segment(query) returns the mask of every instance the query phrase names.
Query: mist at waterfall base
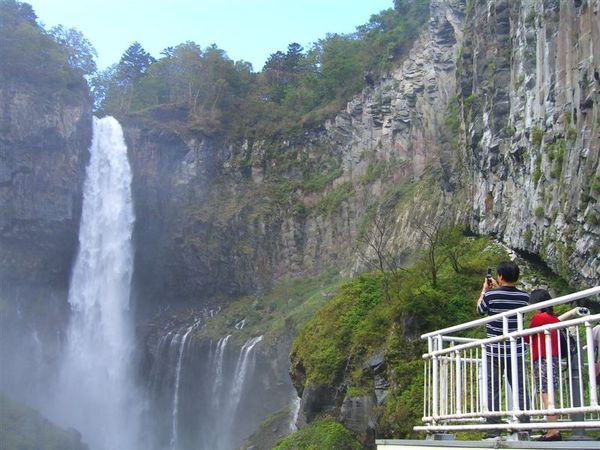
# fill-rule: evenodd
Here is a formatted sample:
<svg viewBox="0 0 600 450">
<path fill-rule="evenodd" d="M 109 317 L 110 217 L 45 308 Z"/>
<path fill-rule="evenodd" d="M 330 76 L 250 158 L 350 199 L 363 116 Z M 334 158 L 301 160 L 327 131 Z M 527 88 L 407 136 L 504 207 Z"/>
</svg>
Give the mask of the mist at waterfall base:
<svg viewBox="0 0 600 450">
<path fill-rule="evenodd" d="M 290 380 L 272 382 L 273 362 L 260 351 L 262 336 L 253 337 L 239 344 L 229 335 L 213 341 L 195 339 L 195 332 L 201 328 L 206 317 L 160 330 L 148 364 L 140 365 L 142 351 L 135 339 L 135 324 L 130 304 L 132 274 L 134 270 L 134 249 L 132 243 L 135 222 L 131 187 L 132 177 L 121 127 L 114 118 L 94 119 L 94 133 L 86 175 L 79 235 L 79 247 L 68 290 L 30 286 L 3 286 L 2 299 L 11 309 L 2 311 L 3 332 L 0 338 L 0 391 L 34 408 L 62 428 L 77 430 L 90 449 L 173 449 L 228 450 L 237 448 L 255 430 L 264 418 L 289 402 L 295 396 Z M 295 407 L 290 416 L 290 432 L 295 422 Z"/>
</svg>

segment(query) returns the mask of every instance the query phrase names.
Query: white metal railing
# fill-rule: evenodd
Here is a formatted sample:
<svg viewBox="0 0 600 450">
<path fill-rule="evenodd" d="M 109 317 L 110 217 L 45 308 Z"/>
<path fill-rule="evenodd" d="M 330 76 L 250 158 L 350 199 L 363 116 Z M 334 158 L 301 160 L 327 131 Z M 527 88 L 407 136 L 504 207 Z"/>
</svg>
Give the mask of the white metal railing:
<svg viewBox="0 0 600 450">
<path fill-rule="evenodd" d="M 577 300 L 600 294 L 600 285 L 593 288 L 507 312 L 425 334 L 421 338 L 427 341 L 428 349 L 424 357 L 424 425 L 415 427 L 418 431 L 437 432 L 458 431 L 564 429 L 600 428 L 600 407 L 598 400 L 595 371 L 596 351 L 600 351 L 593 328 L 600 323 L 600 314 L 590 315 L 587 308 L 575 308 L 561 317 L 561 322 L 536 328 L 527 328 L 524 322 L 526 314 L 542 308 L 570 303 Z M 547 354 L 551 354 L 551 335 L 562 329 L 571 336 L 566 354 L 559 354 L 558 365 L 553 367 L 551 358 L 541 358 L 535 371 L 531 350 L 526 350 L 521 357 L 515 357 L 518 347 L 531 336 L 543 333 L 545 349 Z M 467 338 L 489 321 L 503 321 L 504 334 L 493 338 Z M 546 401 L 537 387 L 547 378 Z M 517 330 L 509 333 L 508 321 L 516 318 Z M 542 368 L 547 372 L 544 378 Z"/>
</svg>

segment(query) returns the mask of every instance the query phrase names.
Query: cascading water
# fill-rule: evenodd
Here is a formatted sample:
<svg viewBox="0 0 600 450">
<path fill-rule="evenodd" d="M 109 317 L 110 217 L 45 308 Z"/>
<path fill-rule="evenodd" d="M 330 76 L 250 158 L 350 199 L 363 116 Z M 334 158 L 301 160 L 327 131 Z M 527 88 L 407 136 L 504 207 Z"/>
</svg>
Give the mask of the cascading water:
<svg viewBox="0 0 600 450">
<path fill-rule="evenodd" d="M 133 381 L 132 362 L 134 344 L 132 323 L 129 307 L 130 287 L 133 265 L 132 233 L 134 221 L 131 191 L 132 176 L 127 158 L 127 150 L 119 123 L 112 116 L 101 119 L 94 118 L 94 132 L 84 187 L 83 205 L 79 236 L 79 249 L 68 294 L 72 312 L 67 337 L 67 346 L 61 372 L 60 388 L 57 393 L 60 406 L 58 414 L 62 422 L 79 430 L 83 435 L 83 439 L 93 448 L 135 448 L 137 441 L 139 410 L 139 403 Z"/>
<path fill-rule="evenodd" d="M 295 395 L 291 402 L 290 411 L 290 416 L 289 431 L 294 432 L 298 430 L 297 422 L 298 420 L 301 404 L 301 398 Z"/>
<path fill-rule="evenodd" d="M 219 408 L 222 395 L 223 377 L 223 367 L 224 355 L 228 342 L 232 335 L 228 335 L 225 337 L 220 339 L 217 346 L 216 353 L 213 364 L 215 368 L 214 381 L 212 392 L 212 403 L 215 408 Z M 211 361 L 211 358 L 208 360 Z"/>
<path fill-rule="evenodd" d="M 148 419 L 154 435 L 151 447 L 158 449 L 172 449 L 195 448 L 201 450 L 231 450 L 238 447 L 244 438 L 250 434 L 260 422 L 260 418 L 248 412 L 255 412 L 260 401 L 260 378 L 256 376 L 256 349 L 263 336 L 248 339 L 241 348 L 231 345 L 232 336 L 228 335 L 215 342 L 197 341 L 192 338 L 194 326 L 188 324 L 166 332 L 157 342 L 155 357 L 149 384 L 151 411 Z"/>
<path fill-rule="evenodd" d="M 175 449 L 178 442 L 178 425 L 179 403 L 179 392 L 183 357 L 186 346 L 187 338 L 196 326 L 196 324 L 189 327 L 182 336 L 179 347 L 175 377 L 175 382 L 173 399 L 172 420 L 172 428 L 170 444 L 171 449 Z"/>
<path fill-rule="evenodd" d="M 231 392 L 228 399 L 225 410 L 223 412 L 222 420 L 224 427 L 219 437 L 219 449 L 229 449 L 234 447 L 229 430 L 233 430 L 234 426 L 248 371 L 253 369 L 253 364 L 255 360 L 252 356 L 254 355 L 252 351 L 257 344 L 263 339 L 263 336 L 259 336 L 246 341 L 242 348 L 233 374 L 233 378 L 231 386 Z"/>
</svg>

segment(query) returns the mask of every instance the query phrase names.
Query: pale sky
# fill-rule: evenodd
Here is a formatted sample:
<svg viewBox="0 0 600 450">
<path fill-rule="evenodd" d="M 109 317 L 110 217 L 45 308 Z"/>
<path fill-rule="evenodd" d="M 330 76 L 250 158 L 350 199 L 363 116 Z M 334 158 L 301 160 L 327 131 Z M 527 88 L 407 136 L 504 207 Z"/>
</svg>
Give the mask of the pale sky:
<svg viewBox="0 0 600 450">
<path fill-rule="evenodd" d="M 214 43 L 226 52 L 231 59 L 250 61 L 255 71 L 260 71 L 269 55 L 279 50 L 286 52 L 288 44 L 296 42 L 308 49 L 310 44 L 330 33 L 349 33 L 355 31 L 356 26 L 367 23 L 371 15 L 394 6 L 392 0 L 50 0 L 22 0 L 32 5 L 40 21 L 47 29 L 58 24 L 81 31 L 94 46 L 98 53 L 97 66 L 102 69 L 118 61 L 125 50 L 135 41 L 140 42 L 146 51 L 157 57 L 164 48 L 177 45 L 186 41 L 194 41 L 203 48 Z"/>
</svg>

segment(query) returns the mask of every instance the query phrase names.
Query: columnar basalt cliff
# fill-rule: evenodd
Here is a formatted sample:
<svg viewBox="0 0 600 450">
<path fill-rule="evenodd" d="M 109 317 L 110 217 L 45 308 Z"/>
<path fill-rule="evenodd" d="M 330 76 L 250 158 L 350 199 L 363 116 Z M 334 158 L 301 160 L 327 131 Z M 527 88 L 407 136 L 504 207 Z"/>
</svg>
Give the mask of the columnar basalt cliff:
<svg viewBox="0 0 600 450">
<path fill-rule="evenodd" d="M 352 244 L 360 227 L 365 225 L 367 211 L 398 185 L 407 184 L 439 173 L 444 181 L 437 192 L 415 193 L 415 198 L 403 198 L 407 206 L 398 225 L 398 239 L 405 247 L 414 248 L 418 239 L 408 227 L 415 217 L 426 220 L 449 209 L 448 220 L 465 213 L 451 207 L 451 193 L 459 182 L 450 145 L 443 126 L 446 105 L 455 90 L 455 53 L 463 15 L 444 4 L 435 8 L 429 32 L 423 35 L 403 65 L 374 87 L 366 89 L 349 103 L 347 109 L 323 125 L 283 139 L 232 143 L 221 137 L 199 137 L 183 130 L 176 130 L 177 112 L 158 111 L 143 119 L 124 119 L 134 169 L 139 222 L 139 277 L 157 280 L 151 273 L 162 273 L 152 293 L 162 299 L 171 296 L 173 300 L 206 300 L 218 294 L 239 295 L 267 287 L 279 277 L 315 274 L 328 267 L 349 268 L 355 263 L 356 246 Z M 304 182 L 306 169 L 323 181 L 319 188 Z M 158 245 L 164 258 L 154 258 Z"/>
<path fill-rule="evenodd" d="M 431 192 L 412 191 L 414 198 L 404 199 L 397 223 L 397 245 L 414 249 L 420 238 L 411 223 L 445 214 L 448 221 L 462 220 L 481 233 L 493 234 L 514 248 L 540 255 L 549 265 L 572 280 L 586 285 L 598 280 L 598 127 L 598 2 L 486 2 L 432 1 L 430 25 L 417 41 L 409 56 L 374 87 L 368 87 L 331 121 L 300 134 L 277 140 L 231 142 L 225 137 L 201 137 L 175 128 L 178 117 L 157 117 L 126 122 L 137 181 L 139 228 L 139 277 L 160 281 L 152 290 L 162 299 L 207 299 L 219 294 L 237 295 L 264 288 L 280 276 L 315 273 L 328 266 L 351 267 L 356 253 L 352 244 L 369 208 L 384 198 L 393 187 L 432 177 Z M 330 179 L 316 192 L 299 183 L 302 164 Z"/>
<path fill-rule="evenodd" d="M 459 63 L 462 98 L 471 100 L 465 106 L 467 146 L 470 150 L 473 224 L 481 233 L 494 233 L 512 247 L 540 255 L 555 271 L 576 282 L 585 285 L 600 281 L 600 187 L 598 183 L 600 172 L 600 3 L 596 0 L 568 2 L 551 1 L 493 2 L 474 2 L 465 27 L 465 38 Z"/>
</svg>

